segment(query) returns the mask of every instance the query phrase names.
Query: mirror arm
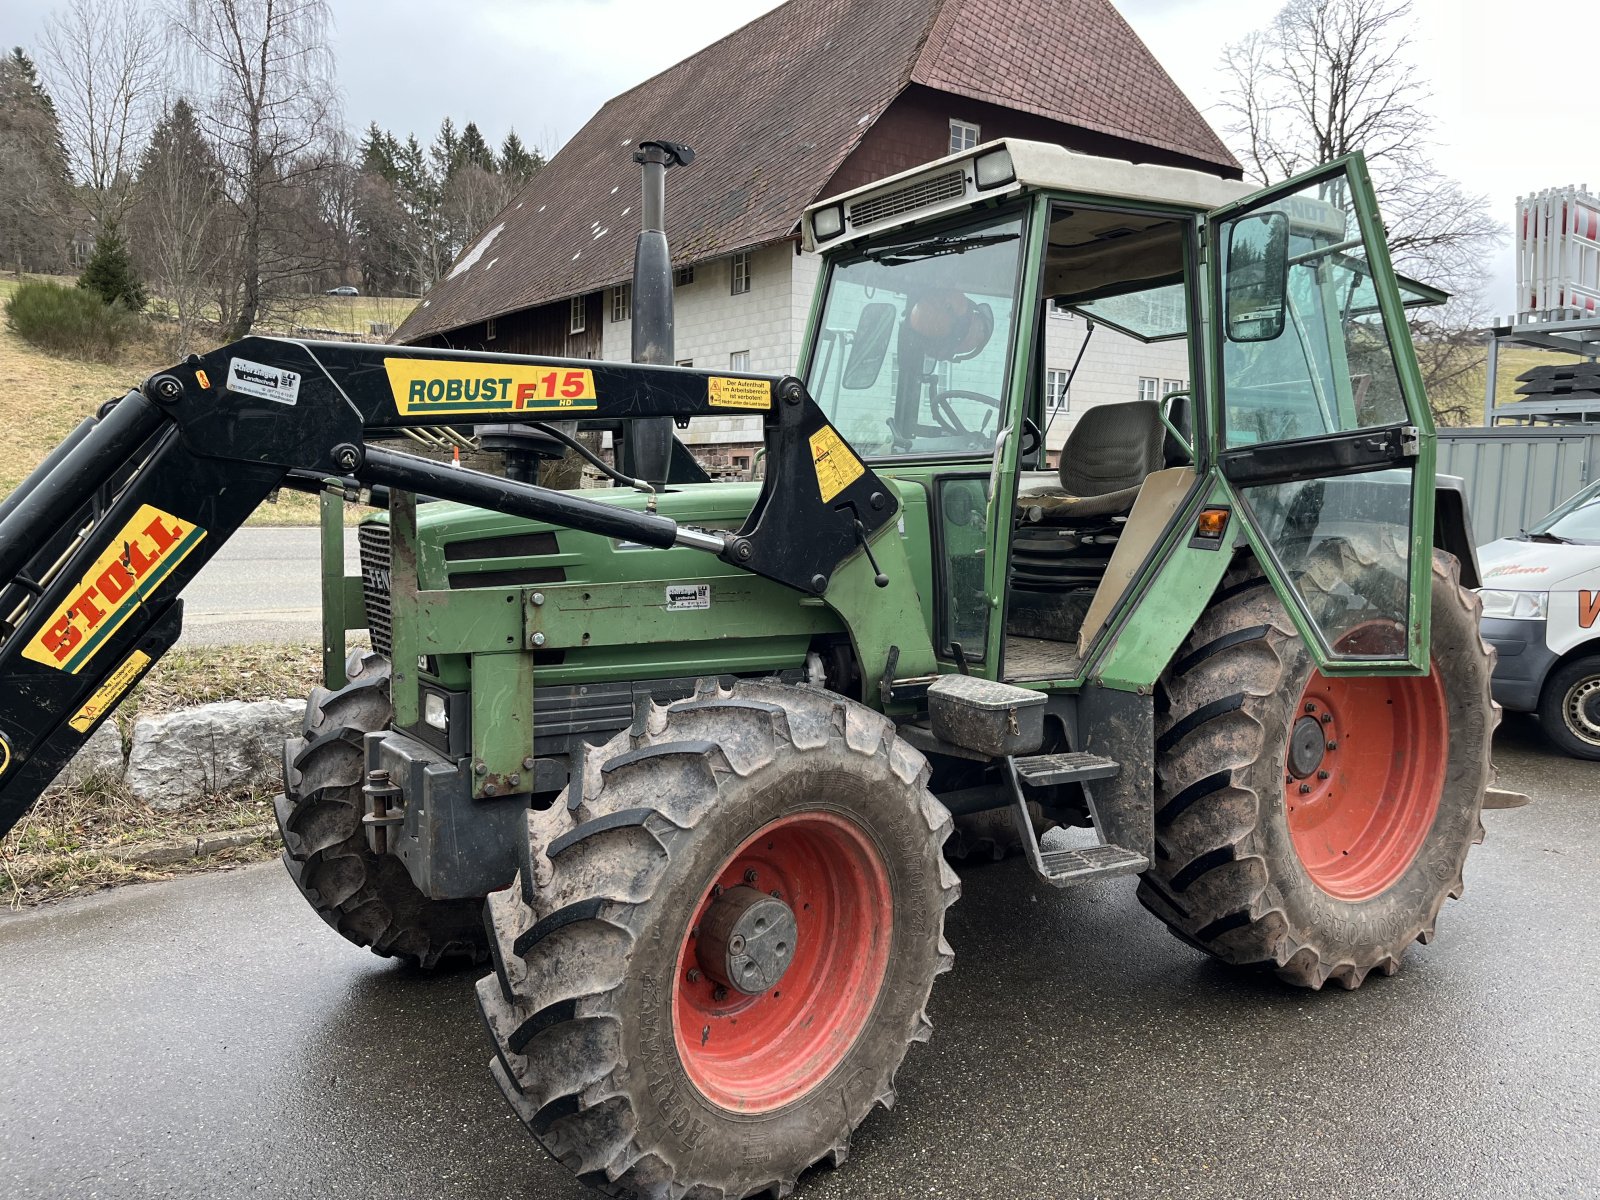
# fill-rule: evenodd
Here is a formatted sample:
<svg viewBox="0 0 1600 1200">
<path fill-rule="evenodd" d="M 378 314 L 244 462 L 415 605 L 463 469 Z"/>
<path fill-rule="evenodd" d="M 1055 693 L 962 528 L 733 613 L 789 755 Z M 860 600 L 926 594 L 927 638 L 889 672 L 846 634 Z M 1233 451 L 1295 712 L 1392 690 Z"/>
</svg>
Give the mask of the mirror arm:
<svg viewBox="0 0 1600 1200">
<path fill-rule="evenodd" d="M 1333 245 L 1315 248 L 1287 258 L 1287 265 L 1291 267 L 1322 258 L 1334 254 L 1343 253 L 1350 250 L 1364 248 L 1364 241 L 1360 236 Z"/>
</svg>

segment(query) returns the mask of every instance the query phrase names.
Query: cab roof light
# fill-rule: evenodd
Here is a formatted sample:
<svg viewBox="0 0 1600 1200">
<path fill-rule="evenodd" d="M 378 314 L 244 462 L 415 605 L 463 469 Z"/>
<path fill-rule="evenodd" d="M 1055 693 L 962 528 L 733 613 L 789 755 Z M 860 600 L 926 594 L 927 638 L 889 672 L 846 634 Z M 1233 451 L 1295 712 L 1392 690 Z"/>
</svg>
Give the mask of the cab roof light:
<svg viewBox="0 0 1600 1200">
<path fill-rule="evenodd" d="M 814 212 L 812 219 L 812 229 L 814 238 L 818 243 L 830 240 L 840 235 L 845 227 L 842 206 L 833 205 Z"/>
<path fill-rule="evenodd" d="M 977 187 L 983 191 L 1014 182 L 1016 178 L 1015 170 L 1009 150 L 1003 147 L 979 156 L 974 163 L 974 179 Z"/>
</svg>

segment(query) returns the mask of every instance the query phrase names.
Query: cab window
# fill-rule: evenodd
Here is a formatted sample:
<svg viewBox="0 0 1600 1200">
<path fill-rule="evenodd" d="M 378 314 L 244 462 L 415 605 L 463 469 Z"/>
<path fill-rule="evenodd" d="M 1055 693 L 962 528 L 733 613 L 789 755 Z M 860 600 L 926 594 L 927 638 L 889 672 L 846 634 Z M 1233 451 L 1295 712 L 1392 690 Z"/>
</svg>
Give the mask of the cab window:
<svg viewBox="0 0 1600 1200">
<path fill-rule="evenodd" d="M 832 267 L 818 335 L 808 368 L 807 387 L 831 421 L 865 457 L 990 455 L 1000 430 L 1017 306 L 1022 225 L 1019 215 L 875 246 Z"/>
</svg>

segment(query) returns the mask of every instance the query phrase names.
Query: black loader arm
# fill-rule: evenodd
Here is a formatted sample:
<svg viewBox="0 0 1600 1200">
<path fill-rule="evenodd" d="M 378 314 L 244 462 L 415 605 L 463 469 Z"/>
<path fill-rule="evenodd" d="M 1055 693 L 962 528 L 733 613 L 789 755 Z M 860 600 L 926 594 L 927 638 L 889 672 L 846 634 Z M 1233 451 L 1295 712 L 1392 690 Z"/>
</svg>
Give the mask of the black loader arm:
<svg viewBox="0 0 1600 1200">
<path fill-rule="evenodd" d="M 797 379 L 630 364 L 250 337 L 158 374 L 83 425 L 0 504 L 0 836 L 10 829 L 117 703 L 180 636 L 183 587 L 271 493 L 283 485 L 319 490 L 329 478 L 397 488 L 659 547 L 688 545 L 806 593 L 822 594 L 836 568 L 896 518 L 895 496 L 836 432 Z M 737 534 L 685 528 L 653 511 L 637 512 L 591 498 L 448 466 L 367 443 L 372 432 L 459 422 L 626 421 L 715 414 L 763 417 L 767 475 L 752 514 Z"/>
</svg>

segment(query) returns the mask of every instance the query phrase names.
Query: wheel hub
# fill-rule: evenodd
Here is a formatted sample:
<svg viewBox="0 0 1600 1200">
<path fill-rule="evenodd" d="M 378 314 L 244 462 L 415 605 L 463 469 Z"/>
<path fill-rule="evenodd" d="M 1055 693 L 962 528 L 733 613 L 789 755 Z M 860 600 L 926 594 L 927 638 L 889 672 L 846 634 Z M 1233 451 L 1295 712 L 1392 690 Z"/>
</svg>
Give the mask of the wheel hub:
<svg viewBox="0 0 1600 1200">
<path fill-rule="evenodd" d="M 1568 693 L 1566 705 L 1569 728 L 1580 737 L 1591 742 L 1600 743 L 1600 678 L 1584 678 L 1573 686 Z"/>
<path fill-rule="evenodd" d="M 1327 748 L 1322 720 L 1317 715 L 1306 715 L 1297 720 L 1292 729 L 1288 757 L 1288 765 L 1290 772 L 1295 778 L 1304 779 L 1312 775 L 1321 766 Z"/>
<path fill-rule="evenodd" d="M 701 923 L 695 953 L 702 970 L 713 979 L 750 997 L 776 987 L 794 958 L 798 933 L 794 912 L 779 898 L 764 894 L 751 886 L 741 885 L 727 890 L 714 900 Z"/>
</svg>

